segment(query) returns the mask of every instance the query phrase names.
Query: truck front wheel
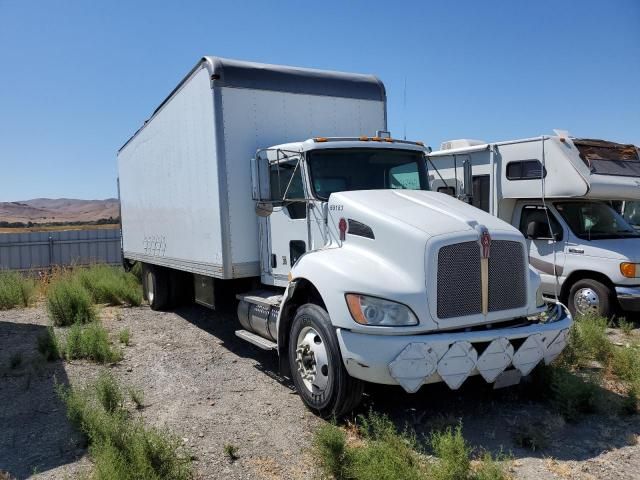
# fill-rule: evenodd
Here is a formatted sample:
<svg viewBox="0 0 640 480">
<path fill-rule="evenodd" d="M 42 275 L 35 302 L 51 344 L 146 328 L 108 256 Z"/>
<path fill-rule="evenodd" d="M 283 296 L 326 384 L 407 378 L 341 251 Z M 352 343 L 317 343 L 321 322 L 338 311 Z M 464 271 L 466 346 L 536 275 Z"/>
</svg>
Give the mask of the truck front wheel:
<svg viewBox="0 0 640 480">
<path fill-rule="evenodd" d="M 339 417 L 353 410 L 360 401 L 364 386 L 363 382 L 350 376 L 343 365 L 336 334 L 326 310 L 316 304 L 306 304 L 298 308 L 291 327 L 288 350 L 289 361 L 295 386 L 304 403 L 323 418 Z"/>
</svg>

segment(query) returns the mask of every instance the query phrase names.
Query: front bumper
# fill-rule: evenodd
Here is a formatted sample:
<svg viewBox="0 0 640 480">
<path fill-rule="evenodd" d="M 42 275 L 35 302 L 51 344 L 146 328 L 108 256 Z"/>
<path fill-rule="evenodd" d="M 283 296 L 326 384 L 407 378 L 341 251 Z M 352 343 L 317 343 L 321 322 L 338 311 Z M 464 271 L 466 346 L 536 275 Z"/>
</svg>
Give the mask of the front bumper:
<svg viewBox="0 0 640 480">
<path fill-rule="evenodd" d="M 408 393 L 416 392 L 421 385 L 443 381 L 455 391 L 469 376 L 481 374 L 488 383 L 493 383 L 503 371 L 512 367 L 527 376 L 542 359 L 547 365 L 560 354 L 566 345 L 572 319 L 566 308 L 556 304 L 554 321 L 533 323 L 523 326 L 464 332 L 393 336 L 364 334 L 338 329 L 337 334 L 345 367 L 351 376 L 373 383 L 401 385 Z"/>
<path fill-rule="evenodd" d="M 617 298 L 621 308 L 626 311 L 633 312 L 640 312 L 640 286 L 628 287 L 620 286 L 616 286 L 615 289 Z"/>
</svg>

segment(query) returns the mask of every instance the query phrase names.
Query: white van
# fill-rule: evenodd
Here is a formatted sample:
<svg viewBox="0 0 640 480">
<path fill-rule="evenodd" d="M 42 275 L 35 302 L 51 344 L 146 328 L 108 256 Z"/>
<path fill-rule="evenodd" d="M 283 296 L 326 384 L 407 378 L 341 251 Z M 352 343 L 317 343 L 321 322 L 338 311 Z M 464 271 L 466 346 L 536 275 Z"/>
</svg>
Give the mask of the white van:
<svg viewBox="0 0 640 480">
<path fill-rule="evenodd" d="M 430 153 L 428 158 L 440 172 L 431 178 L 432 189 L 456 196 L 511 223 L 527 237 L 531 265 L 541 274 L 544 295 L 548 298 L 558 297 L 574 313 L 594 313 L 610 316 L 620 307 L 624 311 L 640 312 L 640 234 L 629 222 L 637 218 L 640 195 L 640 158 L 637 147 L 607 141 L 573 138 L 563 131 L 555 131 L 556 135 L 493 143 L 470 140 L 456 140 L 443 143 L 440 151 Z M 624 201 L 624 215 L 620 215 L 611 205 L 611 201 Z M 468 173 L 465 183 L 465 166 Z"/>
</svg>

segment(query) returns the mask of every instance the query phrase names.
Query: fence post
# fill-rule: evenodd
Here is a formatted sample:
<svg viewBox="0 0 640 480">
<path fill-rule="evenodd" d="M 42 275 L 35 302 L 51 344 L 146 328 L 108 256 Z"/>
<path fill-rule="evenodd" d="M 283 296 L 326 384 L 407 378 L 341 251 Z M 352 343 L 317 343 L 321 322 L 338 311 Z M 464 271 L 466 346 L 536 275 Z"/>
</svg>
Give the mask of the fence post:
<svg viewBox="0 0 640 480">
<path fill-rule="evenodd" d="M 49 245 L 48 243 L 49 259 L 49 268 L 50 272 L 52 270 L 53 262 L 53 238 L 51 234 L 49 234 L 48 239 Z"/>
</svg>

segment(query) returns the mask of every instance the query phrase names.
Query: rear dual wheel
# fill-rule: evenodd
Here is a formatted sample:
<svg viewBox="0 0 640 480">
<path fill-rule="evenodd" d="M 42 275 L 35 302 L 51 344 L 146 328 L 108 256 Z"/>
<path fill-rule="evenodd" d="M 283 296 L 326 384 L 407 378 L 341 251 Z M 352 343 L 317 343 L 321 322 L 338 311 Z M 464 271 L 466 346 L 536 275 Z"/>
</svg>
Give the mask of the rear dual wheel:
<svg viewBox="0 0 640 480">
<path fill-rule="evenodd" d="M 158 266 L 155 265 L 143 264 L 143 289 L 144 297 L 149 303 L 152 310 L 164 310 L 193 302 L 193 276 L 189 273 Z"/>
<path fill-rule="evenodd" d="M 364 386 L 363 382 L 350 376 L 343 365 L 336 333 L 326 310 L 316 304 L 306 304 L 298 308 L 291 327 L 289 342 L 288 355 L 294 384 L 304 403 L 323 418 L 339 417 L 353 410 L 360 402 Z"/>
</svg>

